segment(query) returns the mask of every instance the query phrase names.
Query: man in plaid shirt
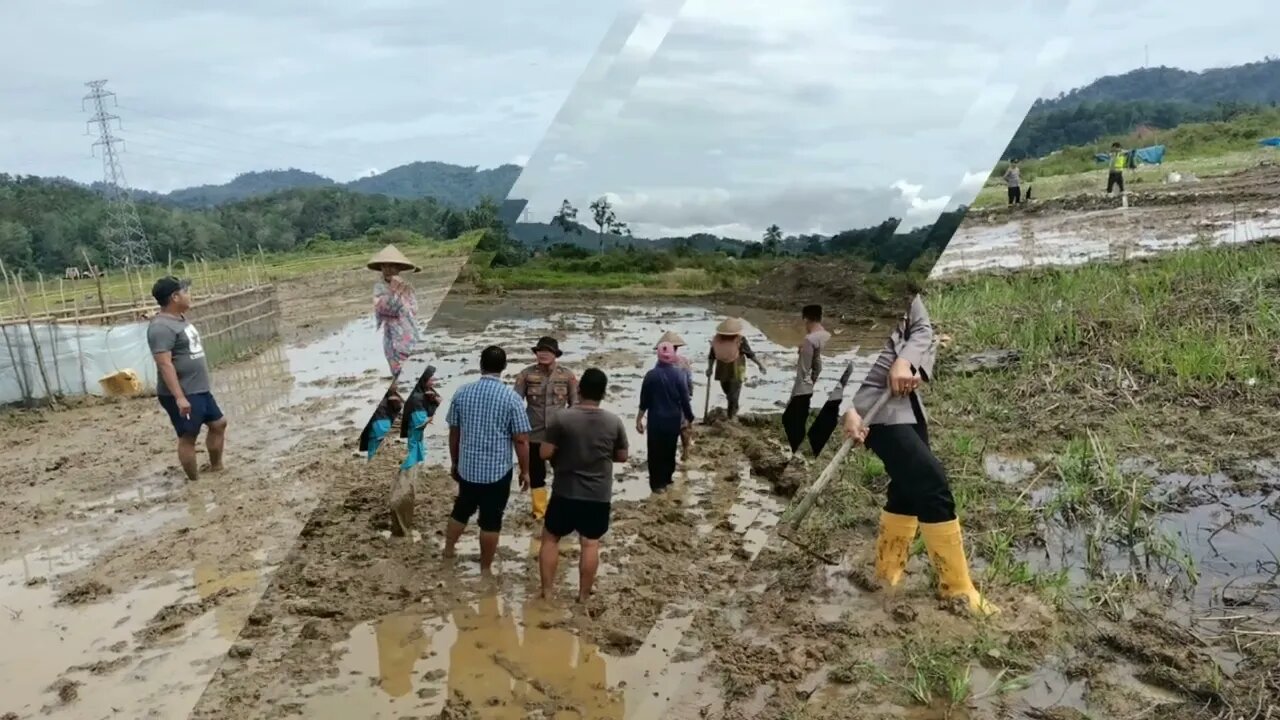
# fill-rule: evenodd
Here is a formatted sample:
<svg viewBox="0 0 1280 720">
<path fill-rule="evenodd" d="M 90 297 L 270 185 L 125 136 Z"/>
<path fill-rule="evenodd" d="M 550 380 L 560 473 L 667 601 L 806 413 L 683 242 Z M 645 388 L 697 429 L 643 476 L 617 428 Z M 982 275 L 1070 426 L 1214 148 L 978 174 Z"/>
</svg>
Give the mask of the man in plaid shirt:
<svg viewBox="0 0 1280 720">
<path fill-rule="evenodd" d="M 513 466 L 513 448 L 518 464 L 521 491 L 527 491 L 530 485 L 529 464 L 529 434 L 531 429 L 522 398 L 500 380 L 508 362 L 503 348 L 491 346 L 482 351 L 480 361 L 482 377 L 458 390 L 452 399 L 447 418 L 450 434 L 449 447 L 452 466 L 452 476 L 458 485 L 458 493 L 446 530 L 445 557 L 454 557 L 456 545 L 472 516 L 479 514 L 481 572 L 489 573 L 499 545 L 500 534 L 512 484 Z"/>
</svg>

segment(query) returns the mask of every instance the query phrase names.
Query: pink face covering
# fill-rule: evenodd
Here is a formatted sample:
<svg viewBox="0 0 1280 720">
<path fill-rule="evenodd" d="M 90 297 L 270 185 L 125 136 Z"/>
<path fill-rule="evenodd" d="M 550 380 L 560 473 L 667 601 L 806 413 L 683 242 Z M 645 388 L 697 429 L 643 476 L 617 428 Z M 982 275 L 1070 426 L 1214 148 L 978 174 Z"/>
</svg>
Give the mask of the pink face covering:
<svg viewBox="0 0 1280 720">
<path fill-rule="evenodd" d="M 674 364 L 677 358 L 677 354 L 674 346 L 670 343 L 662 343 L 658 345 L 657 354 L 659 361 L 668 364 Z"/>
</svg>

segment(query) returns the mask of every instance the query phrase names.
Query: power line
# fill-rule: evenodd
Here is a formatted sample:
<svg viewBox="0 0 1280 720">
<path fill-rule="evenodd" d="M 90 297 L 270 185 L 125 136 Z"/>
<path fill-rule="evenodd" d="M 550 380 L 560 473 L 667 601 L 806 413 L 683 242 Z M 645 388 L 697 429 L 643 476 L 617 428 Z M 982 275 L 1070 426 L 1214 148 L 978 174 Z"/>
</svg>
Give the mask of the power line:
<svg viewBox="0 0 1280 720">
<path fill-rule="evenodd" d="M 120 116 L 107 112 L 105 101 L 115 95 L 105 89 L 106 79 L 85 83 L 92 91 L 84 98 L 84 102 L 93 100 L 95 113 L 87 123 L 97 126 L 98 138 L 93 144 L 93 149 L 102 148 L 104 193 L 108 204 L 107 221 L 102 233 L 107 242 L 111 265 L 126 269 L 154 264 L 152 255 L 118 157 L 117 146 L 122 146 L 123 140 L 112 133 L 112 122 L 119 124 Z"/>
</svg>

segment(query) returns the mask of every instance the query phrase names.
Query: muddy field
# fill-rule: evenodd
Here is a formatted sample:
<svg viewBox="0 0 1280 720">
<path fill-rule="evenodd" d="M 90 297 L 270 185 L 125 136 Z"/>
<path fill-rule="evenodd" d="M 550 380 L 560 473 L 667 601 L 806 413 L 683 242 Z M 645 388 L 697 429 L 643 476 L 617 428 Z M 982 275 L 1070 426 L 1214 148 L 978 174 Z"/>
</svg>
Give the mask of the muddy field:
<svg viewBox="0 0 1280 720">
<path fill-rule="evenodd" d="M 7 649 L 0 652 L 0 718 L 582 718 L 590 720 L 872 718 L 1266 718 L 1279 699 L 1280 470 L 1265 436 L 1165 438 L 1185 451 L 1189 442 L 1247 443 L 1217 467 L 1177 467 L 1170 453 L 1094 440 L 1026 446 L 998 428 L 972 428 L 966 397 L 941 389 L 934 443 L 950 469 L 966 524 L 976 580 L 1004 613 L 980 622 L 933 598 L 931 570 L 917 546 L 903 588 L 891 595 L 878 591 L 868 571 L 885 478 L 879 464 L 858 451 L 801 532 L 802 540 L 836 561 L 828 565 L 773 533 L 788 501 L 779 493 L 821 469 L 785 470 L 778 419 L 800 330 L 788 313 L 748 311 L 749 337 L 770 370 L 750 376 L 741 423 L 707 422 L 670 495 L 649 497 L 642 441 L 620 473 L 613 521 L 593 602 L 574 605 L 576 548 L 564 542 L 561 601 L 536 600 L 537 530 L 525 495 L 514 493 L 496 578 L 479 577 L 475 534 L 466 535 L 457 561 L 442 560 L 440 531 L 453 497 L 444 467 L 444 426 L 430 425 L 428 463 L 417 478 L 416 533 L 392 539 L 385 499 L 404 446 L 390 443 L 368 465 L 351 451 L 387 375 L 372 324 L 333 302 L 341 287 L 284 291 L 285 315 L 314 325 L 248 363 L 215 372 L 233 425 L 226 473 L 189 486 L 179 479 L 164 425 L 148 399 L 3 419 L 0 596 Z M 636 390 L 660 331 L 674 328 L 696 345 L 718 321 L 716 310 L 674 303 L 484 301 L 448 296 L 404 376 L 437 366 L 444 396 L 477 375 L 476 351 L 490 342 L 509 348 L 515 373 L 538 335 L 557 334 L 571 368 L 602 367 L 611 376 L 609 407 L 632 419 Z M 865 372 L 884 329 L 869 337 L 842 331 L 834 340 L 821 394 L 846 361 Z M 1017 387 L 1002 396 L 1004 412 L 1028 434 L 1051 437 L 1061 424 Z M 945 356 L 939 373 L 968 376 L 1006 382 L 971 357 Z M 419 294 L 439 298 L 446 289 L 418 278 Z M 362 275 L 349 292 L 365 292 Z"/>
<path fill-rule="evenodd" d="M 1263 166 L 1251 170 L 1192 183 L 1137 185 L 1130 188 L 1127 208 L 1121 207 L 1121 200 L 1100 193 L 1032 202 L 1024 205 L 971 211 L 933 270 L 934 277 L 976 270 L 1074 264 L 1105 258 L 1122 260 L 1190 246 L 1208 246 L 1249 242 L 1280 235 L 1280 166 Z"/>
<path fill-rule="evenodd" d="M 385 490 L 385 467 L 370 468 L 350 456 L 357 433 L 387 379 L 377 337 L 368 319 L 341 321 L 330 298 L 342 289 L 330 286 L 324 294 L 284 288 L 285 315 L 306 320 L 313 327 L 291 336 L 292 342 L 215 373 L 225 408 L 234 422 L 229 443 L 230 470 L 186 487 L 173 464 L 171 441 L 151 400 L 96 404 L 55 414 L 16 413 L 5 416 L 2 514 L 6 561 L 0 573 L 0 603 L 6 611 L 6 635 L 39 652 L 3 655 L 5 711 L 19 716 L 100 717 L 102 707 L 133 717 L 184 717 L 202 696 L 249 703 L 257 714 L 279 712 L 255 699 L 232 685 L 274 683 L 272 693 L 306 693 L 303 676 L 326 667 L 307 655 L 297 660 L 308 672 L 221 678 L 206 692 L 205 685 L 222 664 L 240 659 L 257 626 L 246 619 L 281 595 L 298 592 L 289 582 L 301 561 L 308 579 L 331 575 L 309 601 L 341 605 L 340 593 L 356 592 L 365 563 L 344 560 L 330 573 L 319 572 L 326 560 L 307 556 L 311 543 L 293 547 L 301 529 L 331 526 L 344 535 L 329 548 L 358 551 L 380 560 L 387 548 L 375 510 Z M 475 349 L 488 341 L 508 345 L 516 356 L 544 332 L 556 332 L 572 348 L 565 361 L 604 367 L 613 377 L 616 404 L 630 408 L 658 325 L 695 337 L 709 334 L 718 317 L 704 308 L 611 307 L 584 312 L 571 305 L 555 315 L 481 302 L 442 307 L 439 327 L 428 333 L 427 352 L 405 371 L 409 376 L 428 360 L 440 367 L 445 392 L 475 376 Z M 744 394 L 745 407 L 775 410 L 790 379 L 785 367 L 801 331 L 765 312 L 748 316 L 758 351 L 773 372 L 750 383 Z M 329 619 L 343 620 L 323 632 L 349 634 L 384 611 L 413 609 L 398 590 L 390 596 L 376 591 Z M 449 499 L 434 468 L 422 478 L 420 518 L 433 521 L 428 538 L 403 554 L 420 559 L 428 554 Z M 627 469 L 619 496 L 637 504 L 630 521 L 621 510 L 619 535 L 643 525 L 643 461 Z M 530 521 L 514 520 L 508 552 L 521 559 L 530 548 Z M 287 632 L 292 611 L 277 610 L 273 631 Z M 435 566 L 418 579 L 434 589 L 444 580 Z M 444 584 L 460 600 L 469 592 L 465 581 Z M 837 336 L 834 350 L 848 354 L 854 339 Z M 691 507 L 704 504 L 699 490 L 685 494 Z M 298 641 L 298 636 L 266 634 L 265 640 Z M 502 595 L 502 602 L 519 604 L 519 593 Z M 362 276 L 349 289 L 363 296 Z M 673 536 L 670 550 L 690 540 Z M 270 658 L 266 647 L 252 657 Z M 432 295 L 420 282 L 420 298 Z"/>
</svg>

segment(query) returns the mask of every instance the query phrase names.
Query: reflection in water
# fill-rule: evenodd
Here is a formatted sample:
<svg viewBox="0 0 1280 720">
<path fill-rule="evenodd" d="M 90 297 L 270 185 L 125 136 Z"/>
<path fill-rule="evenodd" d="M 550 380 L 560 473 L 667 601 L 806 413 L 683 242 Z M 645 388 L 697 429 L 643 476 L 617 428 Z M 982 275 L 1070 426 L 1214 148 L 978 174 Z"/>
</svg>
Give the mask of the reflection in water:
<svg viewBox="0 0 1280 720">
<path fill-rule="evenodd" d="M 579 641 L 575 634 L 556 626 L 560 614 L 550 606 L 537 600 L 525 600 L 519 632 L 513 606 L 504 609 L 496 593 L 480 598 L 476 607 L 462 606 L 451 615 L 458 634 L 449 654 L 448 688 L 450 696 L 465 699 L 482 720 L 502 720 L 525 717 L 529 708 L 541 706 L 550 701 L 586 716 L 603 720 L 623 720 L 624 700 L 608 687 L 608 664 L 596 647 Z"/>
<path fill-rule="evenodd" d="M 394 698 L 405 696 L 412 691 L 414 667 L 428 649 L 429 639 L 423 629 L 424 618 L 419 614 L 400 613 L 387 616 L 377 621 L 374 630 L 377 648 L 380 687 L 388 695 Z"/>
<path fill-rule="evenodd" d="M 492 711 L 496 707 L 509 706 L 514 698 L 513 679 L 498 665 L 495 653 L 504 652 L 509 655 L 520 646 L 514 616 L 502 613 L 498 596 L 491 595 L 480 599 L 477 609 L 466 605 L 456 608 L 450 617 L 457 630 L 457 638 L 449 652 L 449 669 L 447 685 L 450 697 L 458 696 Z M 491 712 L 487 717 L 504 717 Z"/>
</svg>

